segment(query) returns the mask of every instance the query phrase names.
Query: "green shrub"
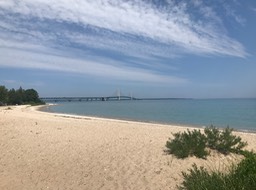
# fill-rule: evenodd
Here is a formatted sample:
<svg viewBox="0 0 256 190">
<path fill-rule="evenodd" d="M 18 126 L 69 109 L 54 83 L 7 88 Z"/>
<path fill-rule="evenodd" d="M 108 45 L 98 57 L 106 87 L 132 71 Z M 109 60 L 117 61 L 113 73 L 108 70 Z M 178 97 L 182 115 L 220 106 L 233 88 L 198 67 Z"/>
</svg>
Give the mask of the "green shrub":
<svg viewBox="0 0 256 190">
<path fill-rule="evenodd" d="M 174 154 L 174 155 L 179 158 L 183 158 L 194 155 L 197 157 L 202 158 L 206 158 L 206 157 L 208 153 L 205 149 L 206 145 L 206 139 L 204 135 L 198 130 L 193 130 L 192 132 L 188 130 L 187 131 L 187 132 L 173 134 L 175 138 L 172 141 L 170 138 L 168 142 L 167 140 L 166 146 L 168 149 L 167 153 L 168 151 L 170 154 Z"/>
<path fill-rule="evenodd" d="M 195 155 L 197 157 L 201 158 L 205 158 L 209 153 L 204 149 L 207 147 L 211 149 L 216 150 L 223 154 L 229 154 L 230 152 L 243 154 L 242 148 L 244 148 L 247 144 L 246 142 L 242 142 L 240 137 L 231 134 L 233 130 L 228 127 L 221 131 L 213 126 L 205 129 L 203 134 L 198 130 L 193 130 L 192 132 L 188 130 L 186 132 L 173 134 L 174 139 L 170 139 L 166 142 L 167 152 L 174 155 L 179 158 L 184 158 Z"/>
<path fill-rule="evenodd" d="M 226 190 L 256 190 L 256 155 L 252 153 L 249 154 L 246 154 L 246 157 L 237 165 L 233 165 L 230 169 L 229 173 L 224 173 L 216 171 L 212 172 L 208 172 L 205 168 L 201 167 L 199 168 L 194 164 L 190 170 L 189 168 L 189 173 L 182 172 L 184 180 L 178 188 L 182 190 L 213 190 L 217 189 Z"/>
<path fill-rule="evenodd" d="M 206 136 L 207 141 L 207 145 L 206 146 L 212 149 L 214 149 L 221 153 L 225 154 L 229 154 L 230 152 L 237 153 L 241 153 L 242 148 L 244 148 L 247 144 L 246 142 L 242 142 L 240 137 L 238 137 L 232 134 L 233 131 L 234 130 L 228 127 L 226 128 L 221 132 L 220 130 L 213 126 L 212 126 L 208 128 L 207 129 L 206 127 L 204 131 Z"/>
<path fill-rule="evenodd" d="M 216 149 L 216 144 L 217 146 L 220 136 L 220 130 L 214 127 L 215 126 L 210 126 L 209 128 L 205 128 L 204 131 L 207 137 L 207 146 L 212 149 Z"/>
<path fill-rule="evenodd" d="M 198 168 L 195 164 L 192 167 L 192 169 L 189 169 L 189 173 L 182 172 L 182 173 L 184 180 L 179 188 L 179 189 L 184 190 L 210 190 L 223 189 L 224 184 L 223 178 L 225 177 L 222 173 L 218 172 L 214 172 L 210 173 L 204 168 L 202 167 Z"/>
<path fill-rule="evenodd" d="M 230 182 L 233 186 L 232 185 L 231 189 L 256 189 L 256 154 L 250 153 L 248 154 L 246 154 L 246 156 L 237 166 L 233 166 L 233 168 L 231 171 L 229 176 L 227 177 Z"/>
</svg>

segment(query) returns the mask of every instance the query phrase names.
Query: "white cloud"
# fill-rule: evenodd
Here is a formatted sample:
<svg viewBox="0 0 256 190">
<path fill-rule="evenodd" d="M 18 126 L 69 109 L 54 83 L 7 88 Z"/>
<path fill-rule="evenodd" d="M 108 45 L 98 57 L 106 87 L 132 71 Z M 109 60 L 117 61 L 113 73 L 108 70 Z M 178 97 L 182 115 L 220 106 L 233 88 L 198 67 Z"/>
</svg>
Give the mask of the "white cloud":
<svg viewBox="0 0 256 190">
<path fill-rule="evenodd" d="M 15 80 L 3 80 L 3 82 L 9 84 L 14 84 L 18 82 Z"/>
<path fill-rule="evenodd" d="M 48 19 L 78 24 L 84 27 L 93 26 L 99 29 L 104 29 L 118 33 L 125 36 L 132 35 L 148 38 L 157 42 L 167 45 L 177 47 L 186 52 L 210 54 L 219 54 L 242 57 L 246 56 L 246 52 L 241 44 L 235 40 L 230 38 L 219 31 L 216 27 L 216 23 L 212 24 L 211 20 L 203 21 L 196 21 L 192 19 L 187 9 L 186 3 L 175 4 L 170 1 L 170 6 L 164 9 L 158 8 L 149 3 L 142 1 L 104 0 L 84 1 L 72 0 L 58 0 L 54 1 L 48 0 L 26 0 L 20 1 L 8 0 L 11 2 L 0 4 L 0 7 L 8 12 L 18 13 L 26 17 L 36 17 L 43 20 Z M 219 19 L 209 7 L 208 11 L 203 14 L 216 20 Z"/>
<path fill-rule="evenodd" d="M 193 5 L 198 7 L 200 14 L 204 15 L 204 20 L 195 19 L 189 14 L 187 2 L 176 4 L 169 0 L 169 6 L 162 8 L 157 8 L 152 4 L 143 1 L 103 0 L 85 1 L 73 0 L 58 0 L 54 1 L 48 0 L 28 0 L 18 1 L 12 0 L 0 1 L 0 15 L 5 16 L 0 21 L 0 67 L 27 68 L 79 73 L 95 77 L 101 77 L 111 80 L 119 80 L 135 82 L 165 84 L 169 85 L 184 84 L 190 82 L 185 78 L 163 74 L 167 71 L 177 69 L 164 63 L 158 63 L 159 60 L 174 58 L 184 53 L 223 55 L 243 57 L 247 55 L 242 45 L 237 41 L 229 37 L 226 32 L 221 20 L 211 7 L 203 5 L 202 1 L 195 0 Z M 97 55 L 84 47 L 100 50 Z M 115 56 L 126 56 L 124 63 Z M 114 56 L 108 55 L 105 51 L 114 52 Z M 94 32 L 88 33 L 88 26 Z M 80 52 L 76 46 L 83 46 Z M 73 25 L 79 29 L 72 29 Z"/>
<path fill-rule="evenodd" d="M 18 49 L 1 48 L 0 55 L 1 59 L 0 63 L 0 67 L 23 68 L 29 68 L 46 70 L 50 70 L 79 73 L 94 77 L 100 77 L 105 78 L 108 80 L 117 80 L 134 82 L 151 83 L 162 83 L 171 85 L 182 84 L 189 82 L 186 79 L 173 76 L 165 75 L 148 70 L 135 68 L 126 66 L 122 66 L 120 63 L 105 59 L 105 60 L 94 58 L 98 60 L 88 60 L 69 57 L 65 57 L 54 55 L 49 54 L 46 56 L 43 54 L 30 51 L 25 51 Z"/>
<path fill-rule="evenodd" d="M 84 35 L 80 33 L 68 33 L 64 35 L 70 40 L 75 43 L 82 45 L 88 46 L 96 49 L 105 50 L 116 52 L 120 52 L 118 53 L 123 54 L 125 53 L 126 56 L 129 56 L 146 60 L 148 59 L 152 60 L 153 58 L 152 57 L 156 56 L 166 58 L 173 58 L 177 57 L 178 51 L 178 50 L 172 47 L 170 47 L 164 44 L 158 43 L 160 44 L 154 43 L 154 45 L 148 43 L 148 41 L 143 41 L 124 38 L 126 37 L 118 36 L 114 37 L 110 35 L 101 36 L 101 35 L 96 36 Z"/>
<path fill-rule="evenodd" d="M 24 86 L 22 87 L 27 86 L 30 88 L 31 86 L 34 87 L 44 86 L 45 84 L 43 82 L 39 81 L 27 82 L 23 82 L 19 80 L 20 81 L 10 79 L 4 80 L 3 79 L 3 84 L 6 85 L 11 85 L 13 89 L 15 85 L 17 87 Z"/>
<path fill-rule="evenodd" d="M 228 16 L 232 18 L 238 23 L 242 25 L 244 25 L 246 22 L 246 20 L 237 13 L 235 9 L 230 6 L 229 4 L 225 3 L 223 3 L 223 7 L 227 15 Z"/>
</svg>

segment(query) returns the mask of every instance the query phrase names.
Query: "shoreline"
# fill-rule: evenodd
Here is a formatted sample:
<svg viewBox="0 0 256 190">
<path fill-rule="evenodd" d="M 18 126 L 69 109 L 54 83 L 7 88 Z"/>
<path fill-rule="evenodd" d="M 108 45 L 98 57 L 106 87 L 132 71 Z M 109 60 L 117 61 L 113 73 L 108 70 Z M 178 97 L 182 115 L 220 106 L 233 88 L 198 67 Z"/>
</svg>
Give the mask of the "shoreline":
<svg viewBox="0 0 256 190">
<path fill-rule="evenodd" d="M 206 126 L 201 126 L 189 125 L 175 124 L 165 123 L 150 121 L 144 121 L 128 119 L 110 118 L 106 117 L 92 116 L 83 115 L 67 113 L 62 113 L 50 111 L 46 111 L 45 108 L 45 107 L 54 106 L 55 104 L 51 105 L 44 105 L 37 108 L 36 107 L 36 111 L 42 112 L 45 113 L 50 113 L 62 117 L 68 117 L 76 119 L 87 119 L 104 120 L 109 121 L 126 122 L 136 123 L 145 124 L 159 125 L 170 126 L 178 126 L 184 128 L 196 128 L 201 129 L 205 127 Z"/>
<path fill-rule="evenodd" d="M 38 111 L 48 113 L 50 113 L 65 117 L 65 116 L 69 117 L 73 118 L 72 117 L 80 119 L 80 118 L 91 119 L 107 120 L 111 121 L 130 122 L 147 124 L 160 125 L 172 127 L 178 127 L 192 129 L 203 129 L 211 126 L 204 126 L 188 124 L 171 123 L 167 123 L 154 121 L 150 121 L 136 120 L 131 119 L 113 118 L 103 117 L 95 116 L 91 116 L 75 114 L 66 113 L 62 113 L 50 111 L 45 110 L 45 108 L 56 105 L 58 104 L 46 104 L 48 105 L 36 106 L 34 107 L 38 107 L 37 110 Z M 241 129 L 237 128 L 234 128 L 230 127 L 232 128 L 234 132 L 248 133 L 252 133 L 256 134 L 256 130 Z M 213 125 L 214 126 L 220 129 L 224 129 L 226 127 L 220 127 Z"/>
<path fill-rule="evenodd" d="M 184 159 L 178 159 L 172 155 L 168 155 L 164 152 L 166 141 L 171 138 L 173 133 L 182 132 L 189 128 L 185 126 L 166 125 L 117 120 L 59 114 L 37 111 L 38 107 L 24 106 L 10 106 L 11 109 L 0 107 L 0 146 L 1 156 L 0 163 L 1 167 L 0 172 L 0 189 L 10 189 L 14 190 L 25 189 L 29 190 L 40 189 L 134 189 L 171 189 L 175 190 L 182 181 L 182 172 L 186 172 L 191 168 L 194 163 L 198 166 L 204 167 L 210 170 L 226 170 L 230 164 L 239 162 L 242 157 L 232 154 L 225 156 L 221 154 L 214 152 L 205 160 L 192 157 Z M 252 133 L 233 132 L 240 136 L 243 140 L 248 142 L 247 150 L 256 150 L 256 134 Z"/>
</svg>

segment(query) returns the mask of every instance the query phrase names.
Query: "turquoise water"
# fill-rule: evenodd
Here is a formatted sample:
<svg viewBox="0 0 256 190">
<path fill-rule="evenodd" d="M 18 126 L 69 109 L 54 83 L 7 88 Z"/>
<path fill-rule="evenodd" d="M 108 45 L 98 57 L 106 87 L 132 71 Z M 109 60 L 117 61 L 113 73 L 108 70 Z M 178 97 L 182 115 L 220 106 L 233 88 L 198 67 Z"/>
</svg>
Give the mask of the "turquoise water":
<svg viewBox="0 0 256 190">
<path fill-rule="evenodd" d="M 228 125 L 233 128 L 243 130 L 256 131 L 256 99 L 209 99 L 205 100 L 189 99 L 182 99 L 180 100 L 145 100 L 123 101 L 107 101 L 103 102 L 99 101 L 85 102 L 57 102 L 58 105 L 49 107 L 47 111 L 53 112 L 73 114 L 109 118 L 131 120 L 148 122 L 169 124 L 173 124 L 195 126 L 208 126 L 212 124 L 218 127 L 225 127 Z"/>
</svg>

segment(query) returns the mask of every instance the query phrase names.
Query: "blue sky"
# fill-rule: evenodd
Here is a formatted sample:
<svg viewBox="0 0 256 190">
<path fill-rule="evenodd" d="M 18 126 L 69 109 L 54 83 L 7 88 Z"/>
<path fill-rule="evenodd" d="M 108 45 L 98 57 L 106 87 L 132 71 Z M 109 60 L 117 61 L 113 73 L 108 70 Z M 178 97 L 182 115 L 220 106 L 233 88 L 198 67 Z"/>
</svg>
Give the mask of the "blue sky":
<svg viewBox="0 0 256 190">
<path fill-rule="evenodd" d="M 35 88 L 41 96 L 105 96 L 114 95 L 119 88 L 124 96 L 132 93 L 135 97 L 167 97 L 198 98 L 229 98 L 256 97 L 256 0 L 216 0 L 212 1 L 194 0 L 72 0 L 0 0 L 0 85 L 4 85 L 8 88 Z"/>
</svg>

